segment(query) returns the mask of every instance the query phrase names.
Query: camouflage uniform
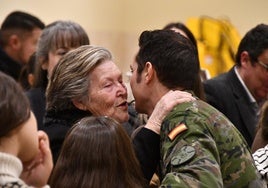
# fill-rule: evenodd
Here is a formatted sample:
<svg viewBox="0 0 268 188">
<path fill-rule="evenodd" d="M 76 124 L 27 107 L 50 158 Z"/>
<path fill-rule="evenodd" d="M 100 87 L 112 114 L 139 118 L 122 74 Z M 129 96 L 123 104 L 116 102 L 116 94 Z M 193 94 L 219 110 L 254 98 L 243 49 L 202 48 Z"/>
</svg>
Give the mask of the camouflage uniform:
<svg viewBox="0 0 268 188">
<path fill-rule="evenodd" d="M 267 187 L 263 180 L 260 179 L 260 175 L 255 166 L 248 146 L 246 142 L 239 132 L 229 120 L 221 113 L 211 106 L 200 100 L 195 101 L 178 105 L 173 110 L 165 119 L 162 126 L 160 136 L 160 150 L 161 154 L 160 171 L 161 187 L 207 187 L 211 188 L 222 187 L 232 187 L 236 188 L 245 187 Z"/>
</svg>

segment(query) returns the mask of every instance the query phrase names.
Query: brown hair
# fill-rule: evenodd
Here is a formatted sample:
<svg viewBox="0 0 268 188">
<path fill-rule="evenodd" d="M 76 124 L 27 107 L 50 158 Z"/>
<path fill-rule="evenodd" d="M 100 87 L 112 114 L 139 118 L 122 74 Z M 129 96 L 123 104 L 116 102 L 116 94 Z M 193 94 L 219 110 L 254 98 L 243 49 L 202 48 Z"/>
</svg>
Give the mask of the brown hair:
<svg viewBox="0 0 268 188">
<path fill-rule="evenodd" d="M 53 187 L 96 187 L 109 188 L 113 187 L 118 188 L 126 188 L 124 187 L 133 188 L 144 187 L 143 179 L 141 171 L 129 138 L 121 125 L 111 118 L 102 116 L 100 117 L 86 117 L 72 127 L 66 137 L 59 157 L 56 164 L 49 183 Z"/>
<path fill-rule="evenodd" d="M 90 44 L 90 41 L 88 36 L 85 30 L 78 23 L 70 21 L 56 21 L 46 26 L 41 35 L 37 44 L 36 57 L 37 64 L 35 72 L 36 80 L 34 84 L 34 87 L 41 87 L 46 88 L 47 84 L 47 70 L 43 70 L 41 67 L 44 62 L 48 61 L 48 55 L 50 51 L 54 51 L 62 47 L 76 48 L 82 45 L 86 45 Z"/>
<path fill-rule="evenodd" d="M 6 136 L 10 131 L 16 128 L 23 123 L 27 121 L 30 117 L 30 105 L 28 99 L 24 93 L 22 89 L 16 82 L 13 78 L 7 75 L 0 71 L 0 137 Z"/>
</svg>

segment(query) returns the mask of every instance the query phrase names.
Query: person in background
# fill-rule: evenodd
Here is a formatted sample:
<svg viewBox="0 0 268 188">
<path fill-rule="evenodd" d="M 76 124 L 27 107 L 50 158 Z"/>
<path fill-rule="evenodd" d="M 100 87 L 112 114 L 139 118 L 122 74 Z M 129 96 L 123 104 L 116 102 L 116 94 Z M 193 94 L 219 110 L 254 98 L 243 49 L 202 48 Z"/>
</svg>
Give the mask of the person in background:
<svg viewBox="0 0 268 188">
<path fill-rule="evenodd" d="M 240 133 L 228 119 L 220 112 L 202 100 L 197 100 L 180 104 L 173 108 L 161 123 L 160 137 L 153 142 L 145 134 L 141 135 L 137 132 L 136 139 L 135 149 L 144 161 L 156 161 L 159 154 L 160 155 L 159 166 L 159 176 L 161 181 L 161 187 L 263 187 L 265 186 L 255 165 L 249 148 L 246 142 Z M 139 49 L 134 62 L 130 65 L 132 74 L 130 83 L 135 101 L 135 108 L 140 113 L 144 113 L 150 116 L 154 110 L 159 99 L 170 90 L 180 90 L 192 92 L 196 79 L 199 75 L 198 57 L 195 48 L 191 42 L 181 35 L 167 30 L 143 31 L 139 39 Z M 158 145 L 158 152 L 153 154 L 152 148 L 157 148 Z M 151 168 L 151 176 L 154 172 L 155 168 Z"/>
<path fill-rule="evenodd" d="M 48 79 L 50 77 L 52 70 L 62 56 L 72 49 L 76 48 L 82 45 L 86 45 L 90 43 L 88 36 L 84 29 L 77 23 L 70 21 L 63 21 L 59 20 L 61 21 L 56 21 L 46 26 L 41 35 L 38 41 L 35 58 L 36 64 L 34 74 L 35 79 L 32 88 L 26 92 L 31 104 L 31 107 L 37 119 L 38 125 L 38 129 L 41 130 L 43 129 L 43 119 L 45 115 L 46 102 L 45 95 L 45 91 L 47 87 Z"/>
<path fill-rule="evenodd" d="M 267 100 L 268 92 L 268 25 L 264 24 L 259 24 L 247 32 L 240 42 L 236 55 L 236 64 L 228 72 L 208 80 L 204 82 L 204 88 L 206 96 L 206 101 L 227 116 L 241 133 L 248 143 L 249 147 L 251 147 L 255 137 L 259 111 L 264 101 Z"/>
<path fill-rule="evenodd" d="M 197 50 L 197 42 L 193 34 L 188 27 L 184 24 L 180 22 L 172 22 L 168 24 L 162 29 L 167 30 L 172 30 L 178 33 L 179 33 L 185 37 L 189 39 L 196 48 Z M 198 54 L 198 51 L 197 52 Z"/>
<path fill-rule="evenodd" d="M 179 33 L 190 40 L 195 47 L 196 49 L 197 55 L 198 53 L 198 49 L 197 42 L 193 34 L 187 27 L 187 26 L 180 22 L 173 22 L 168 24 L 162 29 L 167 30 L 171 30 L 177 33 Z M 201 77 L 197 78 L 195 86 L 193 90 L 196 96 L 203 100 L 205 100 L 205 94 L 203 86 L 202 80 L 205 80 L 204 76 L 201 75 L 204 75 L 200 67 L 200 64 L 198 60 L 198 64 L 200 71 L 200 76 Z"/>
<path fill-rule="evenodd" d="M 255 161 L 256 166 L 263 178 L 265 179 L 267 184 L 268 184 L 268 101 L 266 101 L 263 105 L 261 111 L 260 117 L 258 125 L 258 131 L 253 143 L 252 151 L 253 153 L 253 157 Z"/>
<path fill-rule="evenodd" d="M 55 165 L 65 136 L 69 129 L 78 121 L 82 118 L 88 116 L 108 116 L 121 123 L 127 122 L 129 118 L 127 99 L 127 90 L 124 84 L 121 71 L 113 61 L 112 54 L 106 49 L 102 47 L 87 45 L 83 45 L 69 52 L 61 58 L 59 62 L 54 68 L 49 81 L 46 94 L 47 106 L 45 118 L 44 129 L 48 133 L 50 140 Z M 172 99 L 166 106 L 165 101 L 160 104 L 158 113 L 148 119 L 148 127 L 152 130 L 161 128 L 154 123 L 162 120 L 166 113 L 171 109 L 170 104 L 193 100 L 191 94 L 184 92 L 174 91 L 166 97 Z"/>
<path fill-rule="evenodd" d="M 52 169 L 53 165 L 51 152 L 49 146 L 48 136 L 42 131 L 37 131 L 37 127 L 36 120 L 33 113 L 31 111 L 29 102 L 23 91 L 13 78 L 0 71 L 0 99 L 1 97 L 0 106 L 0 159 L 1 163 L 0 168 L 0 187 L 50 187 L 46 185 Z"/>
<path fill-rule="evenodd" d="M 130 139 L 121 125 L 113 119 L 106 116 L 92 117 L 84 117 L 70 129 L 67 134 L 62 147 L 59 157 L 52 174 L 49 183 L 52 187 L 91 187 L 114 188 L 122 187 L 133 188 L 143 188 L 148 187 L 145 182 L 137 159 L 133 150 Z"/>
<path fill-rule="evenodd" d="M 46 25 L 38 18 L 26 12 L 18 11 L 14 11 L 9 14 L 4 20 L 1 26 L 0 31 L 0 70 L 7 74 L 11 76 L 17 81 L 18 81 L 21 69 L 23 65 L 27 64 L 31 55 L 35 52 L 38 39 L 41 34 L 42 30 Z"/>
<path fill-rule="evenodd" d="M 24 91 L 28 91 L 33 85 L 34 81 L 34 71 L 36 63 L 36 57 L 35 53 L 33 53 L 30 58 L 28 63 L 24 65 L 23 66 L 20 73 L 19 79 L 18 81 L 20 85 L 21 85 L 24 90 Z"/>
</svg>

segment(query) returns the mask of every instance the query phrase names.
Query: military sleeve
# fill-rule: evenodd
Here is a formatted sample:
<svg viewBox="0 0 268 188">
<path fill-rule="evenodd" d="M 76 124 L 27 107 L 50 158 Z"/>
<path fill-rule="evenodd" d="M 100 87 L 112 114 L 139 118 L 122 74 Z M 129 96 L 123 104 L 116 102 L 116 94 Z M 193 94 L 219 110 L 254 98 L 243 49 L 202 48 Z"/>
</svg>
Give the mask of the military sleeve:
<svg viewBox="0 0 268 188">
<path fill-rule="evenodd" d="M 166 121 L 162 127 L 161 134 L 161 163 L 160 161 L 162 179 L 161 186 L 170 188 L 175 187 L 223 187 L 223 183 L 220 166 L 220 159 L 215 142 L 212 137 L 206 129 L 205 126 L 201 123 L 197 125 L 192 121 L 188 121 L 180 117 L 174 122 L 170 121 Z"/>
</svg>

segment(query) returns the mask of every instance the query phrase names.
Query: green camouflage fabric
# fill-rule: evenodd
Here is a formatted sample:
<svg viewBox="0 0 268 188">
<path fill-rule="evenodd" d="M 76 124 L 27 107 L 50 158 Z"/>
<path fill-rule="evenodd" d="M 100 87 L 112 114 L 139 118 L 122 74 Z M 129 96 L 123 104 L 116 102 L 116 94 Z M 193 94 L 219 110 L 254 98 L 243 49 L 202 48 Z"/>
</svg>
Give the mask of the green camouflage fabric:
<svg viewBox="0 0 268 188">
<path fill-rule="evenodd" d="M 210 188 L 227 187 L 237 188 L 248 187 L 258 188 L 259 187 L 268 187 L 262 179 L 256 168 L 249 148 L 246 142 L 240 133 L 230 121 L 220 112 L 208 104 L 200 100 L 195 101 L 181 104 L 175 107 L 171 113 L 167 116 L 163 122 L 160 135 L 160 150 L 161 154 L 160 169 L 160 173 L 161 187 L 165 187 L 169 188 L 176 187 L 206 187 Z M 172 141 L 168 136 L 173 129 L 183 123 L 188 129 L 178 134 Z"/>
</svg>

